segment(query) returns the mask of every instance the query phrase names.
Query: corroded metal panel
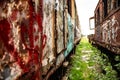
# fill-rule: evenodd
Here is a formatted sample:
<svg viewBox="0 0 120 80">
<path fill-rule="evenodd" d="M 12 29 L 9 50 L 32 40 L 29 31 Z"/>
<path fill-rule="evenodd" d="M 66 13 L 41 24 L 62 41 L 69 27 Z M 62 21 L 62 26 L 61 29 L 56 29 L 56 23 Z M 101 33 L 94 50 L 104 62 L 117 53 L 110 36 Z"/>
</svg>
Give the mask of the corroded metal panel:
<svg viewBox="0 0 120 80">
<path fill-rule="evenodd" d="M 54 23 L 55 19 L 54 21 L 55 14 L 55 10 L 54 12 L 55 6 L 55 0 L 45 0 L 43 3 L 43 33 L 46 37 L 46 39 L 42 42 L 45 42 L 45 46 L 43 52 L 43 58 L 42 62 L 43 70 L 43 74 L 46 74 L 49 69 L 51 66 L 52 64 L 53 66 L 53 60 L 55 59 L 54 52 L 55 44 L 54 39 L 55 39 L 54 35 L 55 37 L 54 33 L 54 29 L 55 21 Z"/>
<path fill-rule="evenodd" d="M 74 36 L 76 33 L 76 38 L 79 38 L 81 33 L 80 34 L 79 21 L 77 14 L 78 13 L 73 11 L 77 11 L 76 10 L 76 8 L 74 4 L 71 8 L 71 9 L 75 9 L 75 10 L 72 11 L 75 13 L 74 15 L 73 13 L 74 18 L 72 18 L 68 11 L 68 7 L 66 6 L 68 6 L 66 1 L 64 1 L 64 26 L 63 24 L 64 28 L 63 28 L 65 32 L 64 33 L 64 38 L 65 42 L 64 40 L 65 49 L 64 52 L 61 52 L 60 55 L 58 55 L 56 63 L 57 66 L 61 64 L 64 60 L 70 53 L 74 47 L 74 40 L 75 36 Z M 75 29 L 76 32 L 74 32 Z M 76 25 L 75 23 L 76 21 Z"/>
<path fill-rule="evenodd" d="M 70 53 L 74 46 L 73 44 L 74 42 L 74 28 L 72 22 L 71 16 L 68 14 L 67 15 L 68 27 L 68 38 L 67 45 L 67 49 L 64 54 L 65 57 L 67 57 L 69 53 Z"/>
<path fill-rule="evenodd" d="M 104 22 L 102 26 L 101 25 L 102 29 L 102 41 L 108 44 L 115 45 L 120 45 L 120 34 L 119 36 L 120 32 L 120 18 L 118 16 L 120 15 L 120 11 L 119 11 L 116 13 Z"/>
<path fill-rule="evenodd" d="M 101 46 L 102 46 L 115 53 L 120 54 L 120 47 L 119 49 L 120 43 L 120 34 L 119 36 L 120 32 L 120 7 L 118 1 L 108 1 L 104 0 L 103 2 L 103 0 L 99 0 L 99 2 L 96 8 L 95 13 L 95 17 L 96 19 L 95 24 L 96 22 L 95 33 L 94 38 L 96 43 Z M 98 16 L 96 16 L 100 13 L 102 15 Z M 98 24 L 97 20 L 98 22 L 100 17 L 100 21 Z"/>
<path fill-rule="evenodd" d="M 63 37 L 63 17 L 64 19 L 63 14 L 63 0 L 56 0 L 56 5 L 57 3 L 56 10 L 57 10 L 56 23 L 57 37 L 57 53 L 59 53 L 64 49 L 64 45 L 62 44 L 64 44 L 63 39 L 64 35 Z"/>
<path fill-rule="evenodd" d="M 102 37 L 101 32 L 102 30 L 100 25 L 96 27 L 95 30 L 95 38 L 94 39 L 101 42 L 102 39 L 101 35 Z"/>
<path fill-rule="evenodd" d="M 0 80 L 42 80 L 42 75 L 46 76 L 48 74 L 49 76 L 49 71 L 53 69 L 51 68 L 56 68 L 61 65 L 65 58 L 70 52 L 74 47 L 74 37 L 75 21 L 77 20 L 74 13 L 74 18 L 71 17 L 67 11 L 69 9 L 65 8 L 67 9 L 63 8 L 68 4 L 64 3 L 65 0 L 0 0 Z M 72 9 L 76 9 L 75 4 L 75 2 L 72 7 Z M 77 10 L 72 10 L 75 11 Z"/>
<path fill-rule="evenodd" d="M 68 19 L 67 15 L 68 15 L 67 5 L 64 7 L 64 15 L 65 23 L 64 27 L 65 31 L 64 29 L 65 33 L 64 34 L 65 36 L 65 48 L 67 48 L 68 36 Z M 66 0 L 65 4 L 67 4 L 67 1 L 68 0 Z"/>
<path fill-rule="evenodd" d="M 40 12 L 42 12 L 42 5 L 39 5 L 43 3 L 42 2 L 38 0 L 32 1 L 34 0 L 4 0 L 0 2 L 0 80 L 17 80 L 15 79 L 25 80 L 29 79 L 30 80 L 36 80 L 40 79 L 40 73 L 39 71 L 41 68 L 40 64 L 41 66 L 42 47 L 43 45 L 41 44 L 42 34 L 41 35 L 42 29 L 42 17 Z"/>
</svg>

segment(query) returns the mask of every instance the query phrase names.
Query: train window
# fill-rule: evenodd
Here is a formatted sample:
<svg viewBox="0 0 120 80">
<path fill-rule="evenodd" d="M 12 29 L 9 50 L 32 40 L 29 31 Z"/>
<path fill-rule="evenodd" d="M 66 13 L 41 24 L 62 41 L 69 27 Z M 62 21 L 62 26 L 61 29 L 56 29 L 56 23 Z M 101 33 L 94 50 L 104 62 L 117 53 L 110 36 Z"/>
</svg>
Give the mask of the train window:
<svg viewBox="0 0 120 80">
<path fill-rule="evenodd" d="M 120 6 L 120 0 L 118 0 L 118 6 Z"/>
<path fill-rule="evenodd" d="M 68 10 L 68 12 L 71 16 L 71 0 L 67 0 Z"/>
<path fill-rule="evenodd" d="M 106 1 L 108 2 L 107 5 L 108 10 L 107 8 L 108 12 L 108 14 L 111 10 L 111 0 Z"/>
<path fill-rule="evenodd" d="M 98 7 L 97 14 L 97 24 L 101 23 L 100 22 L 100 11 Z"/>
<path fill-rule="evenodd" d="M 104 19 L 107 15 L 108 13 L 107 10 L 108 12 L 107 7 L 107 3 L 108 1 L 107 0 L 103 0 L 104 6 Z"/>
<path fill-rule="evenodd" d="M 114 9 L 120 6 L 120 0 L 112 0 L 113 5 L 113 9 Z"/>
<path fill-rule="evenodd" d="M 117 2 L 114 0 L 112 0 L 112 9 L 118 8 L 117 7 Z"/>
</svg>

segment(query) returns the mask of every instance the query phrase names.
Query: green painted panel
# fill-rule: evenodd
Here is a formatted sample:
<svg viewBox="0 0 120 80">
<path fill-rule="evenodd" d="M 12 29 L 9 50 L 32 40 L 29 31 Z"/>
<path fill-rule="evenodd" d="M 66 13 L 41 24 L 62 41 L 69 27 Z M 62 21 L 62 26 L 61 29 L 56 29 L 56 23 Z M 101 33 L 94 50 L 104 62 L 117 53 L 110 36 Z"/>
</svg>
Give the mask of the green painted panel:
<svg viewBox="0 0 120 80">
<path fill-rule="evenodd" d="M 67 18 L 68 16 L 68 38 L 67 49 L 64 54 L 65 57 L 67 57 L 73 48 L 74 37 L 73 26 L 71 19 L 71 16 L 68 14 Z"/>
</svg>

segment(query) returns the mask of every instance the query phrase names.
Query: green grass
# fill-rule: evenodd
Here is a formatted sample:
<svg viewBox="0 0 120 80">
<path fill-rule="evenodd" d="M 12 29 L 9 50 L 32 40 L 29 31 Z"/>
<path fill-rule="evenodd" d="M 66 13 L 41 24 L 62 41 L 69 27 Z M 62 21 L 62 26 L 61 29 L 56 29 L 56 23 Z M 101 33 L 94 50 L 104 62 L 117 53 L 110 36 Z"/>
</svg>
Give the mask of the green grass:
<svg viewBox="0 0 120 80">
<path fill-rule="evenodd" d="M 89 42 L 88 44 L 88 39 L 85 37 L 83 37 L 79 45 L 77 46 L 75 55 L 73 56 L 75 57 L 73 57 L 71 62 L 72 66 L 70 70 L 68 76 L 70 77 L 67 79 L 72 80 L 118 80 L 116 76 L 117 72 L 116 74 L 116 71 L 113 70 L 108 58 L 105 54 L 101 54 L 101 52 L 90 44 Z M 104 60 L 103 58 L 104 56 Z"/>
</svg>

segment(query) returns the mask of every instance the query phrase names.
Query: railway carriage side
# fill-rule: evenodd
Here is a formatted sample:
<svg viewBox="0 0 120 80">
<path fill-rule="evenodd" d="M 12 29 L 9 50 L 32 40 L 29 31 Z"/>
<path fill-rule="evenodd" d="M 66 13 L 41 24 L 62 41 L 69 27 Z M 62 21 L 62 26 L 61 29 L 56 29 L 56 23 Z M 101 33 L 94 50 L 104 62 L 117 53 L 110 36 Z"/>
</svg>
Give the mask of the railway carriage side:
<svg viewBox="0 0 120 80">
<path fill-rule="evenodd" d="M 120 0 L 99 0 L 98 5 L 97 5 L 94 13 L 95 13 L 94 17 L 95 21 L 95 33 L 93 37 L 93 41 L 94 43 L 99 45 L 105 48 L 106 48 L 111 51 L 117 54 L 120 54 L 120 47 L 119 49 L 120 43 L 120 34 L 119 36 L 120 32 Z"/>
<path fill-rule="evenodd" d="M 80 41 L 80 37 L 81 37 L 79 21 L 76 6 L 75 0 L 0 0 L 0 63 L 0 80 L 41 80 L 45 79 L 47 80 L 52 73 L 53 73 L 61 66 L 65 59 L 75 47 L 76 44 Z"/>
</svg>

